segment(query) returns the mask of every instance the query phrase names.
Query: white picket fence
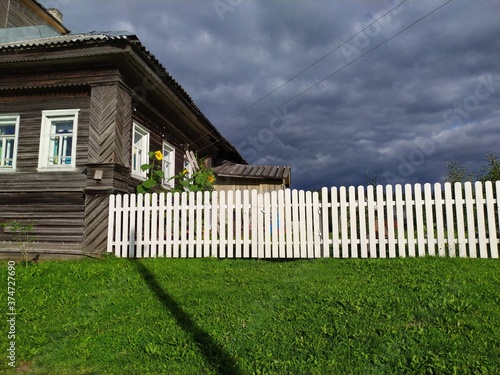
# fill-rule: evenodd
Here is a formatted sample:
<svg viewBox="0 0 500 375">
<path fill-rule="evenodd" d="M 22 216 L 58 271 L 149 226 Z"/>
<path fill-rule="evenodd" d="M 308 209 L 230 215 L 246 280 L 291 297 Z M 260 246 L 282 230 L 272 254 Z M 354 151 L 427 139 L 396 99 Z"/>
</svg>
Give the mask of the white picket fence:
<svg viewBox="0 0 500 375">
<path fill-rule="evenodd" d="M 438 184 L 412 185 L 324 188 L 319 192 L 288 190 L 259 194 L 255 191 L 242 191 L 137 195 L 111 195 L 109 203 L 108 251 L 119 257 L 206 257 L 231 258 L 378 258 L 434 255 L 479 258 L 498 258 L 500 239 L 500 181 L 493 183 Z"/>
</svg>

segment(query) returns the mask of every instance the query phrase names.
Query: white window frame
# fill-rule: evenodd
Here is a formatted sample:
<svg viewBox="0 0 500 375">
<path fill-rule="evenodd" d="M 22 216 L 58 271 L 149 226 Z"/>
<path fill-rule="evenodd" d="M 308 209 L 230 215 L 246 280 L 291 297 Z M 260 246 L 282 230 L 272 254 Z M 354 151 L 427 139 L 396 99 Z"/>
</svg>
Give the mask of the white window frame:
<svg viewBox="0 0 500 375">
<path fill-rule="evenodd" d="M 162 184 L 164 187 L 173 188 L 175 184 L 174 180 L 170 179 L 175 175 L 175 147 L 171 145 L 166 142 L 163 142 L 162 149 L 163 158 L 162 163 L 162 169 L 164 173 L 164 178 Z"/>
<path fill-rule="evenodd" d="M 147 171 L 141 171 L 141 165 L 150 163 L 148 152 L 149 154 L 149 144 L 150 134 L 148 130 L 144 127 L 134 122 L 133 123 L 132 146 L 131 171 L 131 175 L 139 179 L 147 179 Z M 137 143 L 135 142 L 136 134 L 140 134 L 141 138 Z M 137 162 L 135 159 L 137 154 L 138 156 Z"/>
<path fill-rule="evenodd" d="M 2 144 L 6 145 L 7 140 L 14 140 L 13 150 L 12 157 L 12 165 L 5 165 L 5 161 L 6 151 L 10 149 L 7 146 L 2 146 L 2 149 L 0 149 L 0 172 L 12 172 L 16 171 L 17 154 L 19 131 L 20 115 L 15 114 L 11 115 L 0 115 L 0 126 L 15 125 L 14 135 L 0 135 L 0 140 L 2 140 Z"/>
<path fill-rule="evenodd" d="M 77 133 L 78 131 L 78 119 L 79 109 L 66 109 L 64 110 L 48 110 L 42 111 L 42 118 L 38 167 L 38 171 L 69 170 L 75 170 L 76 166 Z M 51 134 L 51 129 L 53 121 L 59 121 L 62 120 L 73 120 L 73 127 L 71 135 L 72 140 L 71 141 L 72 148 L 71 150 L 70 163 L 59 163 L 64 158 L 59 155 L 56 157 L 57 163 L 54 164 L 50 159 L 51 147 L 51 139 L 54 135 Z M 61 145 L 60 150 L 64 150 L 65 146 L 63 138 L 65 136 L 56 136 L 61 138 Z M 57 153 L 62 155 L 60 151 Z"/>
</svg>

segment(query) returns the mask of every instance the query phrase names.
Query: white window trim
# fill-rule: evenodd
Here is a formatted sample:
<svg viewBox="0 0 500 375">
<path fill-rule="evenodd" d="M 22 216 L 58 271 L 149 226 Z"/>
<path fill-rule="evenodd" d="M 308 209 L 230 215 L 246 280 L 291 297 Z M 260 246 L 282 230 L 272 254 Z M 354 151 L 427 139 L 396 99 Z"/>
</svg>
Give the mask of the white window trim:
<svg viewBox="0 0 500 375">
<path fill-rule="evenodd" d="M 39 154 L 38 171 L 72 170 L 76 170 L 76 159 L 77 139 L 78 119 L 79 109 L 67 109 L 63 110 L 48 110 L 42 111 L 42 117 Z M 71 153 L 71 164 L 53 165 L 49 164 L 48 158 L 50 143 L 50 129 L 51 121 L 56 118 L 73 118 L 72 148 Z"/>
<path fill-rule="evenodd" d="M 11 120 L 11 122 L 15 122 L 14 145 L 12 166 L 0 166 L 0 173 L 16 172 L 17 157 L 18 141 L 19 135 L 19 131 L 20 115 L 16 114 L 10 114 L 8 115 L 0 115 L 0 123 L 4 122 L 7 123 Z"/>
<path fill-rule="evenodd" d="M 162 184 L 164 187 L 173 188 L 175 183 L 171 178 L 175 175 L 175 147 L 170 144 L 166 142 L 163 142 L 162 147 L 162 152 L 164 160 L 162 160 L 162 169 L 164 173 L 164 177 Z M 169 151 L 168 154 L 169 163 L 168 170 L 165 167 L 165 152 L 166 148 Z"/>
<path fill-rule="evenodd" d="M 149 143 L 150 133 L 146 128 L 142 126 L 137 123 L 133 122 L 132 142 L 131 159 L 131 175 L 136 178 L 143 180 L 147 178 L 147 171 L 143 171 L 140 169 L 143 164 L 149 163 Z M 134 169 L 134 162 L 135 140 L 135 136 L 136 132 L 140 133 L 143 137 L 141 143 L 144 147 L 144 152 L 141 158 L 140 162 L 138 166 L 138 170 Z"/>
</svg>

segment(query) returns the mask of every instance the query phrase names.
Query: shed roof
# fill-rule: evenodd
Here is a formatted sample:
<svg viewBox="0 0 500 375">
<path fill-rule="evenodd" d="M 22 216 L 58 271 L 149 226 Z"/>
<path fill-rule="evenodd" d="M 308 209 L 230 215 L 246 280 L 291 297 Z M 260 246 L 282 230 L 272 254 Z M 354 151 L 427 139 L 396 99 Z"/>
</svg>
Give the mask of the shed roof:
<svg viewBox="0 0 500 375">
<path fill-rule="evenodd" d="M 291 172 L 290 166 L 277 166 L 255 165 L 236 164 L 226 161 L 222 165 L 212 168 L 215 173 L 220 176 L 263 179 L 262 178 L 282 180 L 287 180 L 289 185 L 289 183 Z"/>
</svg>

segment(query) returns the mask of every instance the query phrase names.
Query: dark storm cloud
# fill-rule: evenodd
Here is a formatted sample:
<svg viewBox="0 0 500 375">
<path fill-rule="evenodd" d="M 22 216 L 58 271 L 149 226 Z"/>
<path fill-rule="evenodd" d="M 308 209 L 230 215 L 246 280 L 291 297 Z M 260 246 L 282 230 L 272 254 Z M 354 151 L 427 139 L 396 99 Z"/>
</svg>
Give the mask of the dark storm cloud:
<svg viewBox="0 0 500 375">
<path fill-rule="evenodd" d="M 410 182 L 436 182 L 443 178 L 447 161 L 454 160 L 476 170 L 485 163 L 486 153 L 500 153 L 500 24 L 498 20 L 500 0 L 478 1 L 455 0 L 387 42 L 386 40 L 434 10 L 447 1 L 406 1 L 394 11 L 342 46 L 344 42 L 396 5 L 398 1 L 263 1 L 214 0 L 202 1 L 62 0 L 43 0 L 43 5 L 58 7 L 64 14 L 65 24 L 72 30 L 128 30 L 135 33 L 190 95 L 207 116 L 251 163 L 292 165 L 292 183 L 295 188 L 317 189 L 323 186 L 366 184 L 365 173 L 376 174 L 379 183 Z M 260 102 L 254 103 L 313 64 L 308 70 Z M 227 121 L 249 106 L 253 107 L 231 120 Z"/>
</svg>

